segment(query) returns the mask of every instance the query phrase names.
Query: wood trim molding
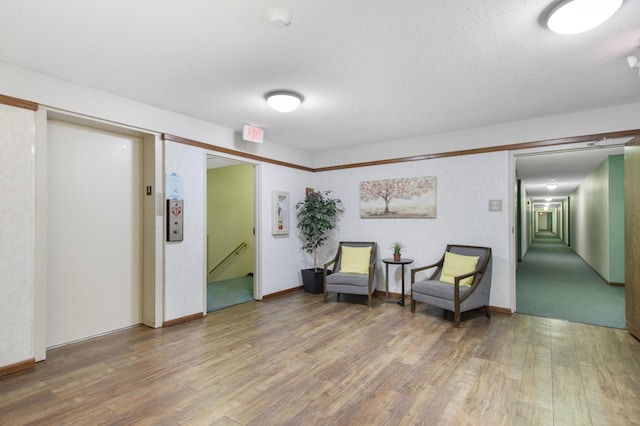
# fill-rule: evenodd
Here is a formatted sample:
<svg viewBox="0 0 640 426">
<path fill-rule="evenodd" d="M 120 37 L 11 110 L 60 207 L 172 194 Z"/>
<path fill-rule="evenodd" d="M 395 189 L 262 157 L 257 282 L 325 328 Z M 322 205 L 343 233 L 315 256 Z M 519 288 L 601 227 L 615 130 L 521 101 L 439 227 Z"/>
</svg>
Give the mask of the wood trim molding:
<svg viewBox="0 0 640 426">
<path fill-rule="evenodd" d="M 502 307 L 490 306 L 489 308 L 491 312 L 496 312 L 506 314 L 513 314 L 513 312 L 511 309 Z"/>
<path fill-rule="evenodd" d="M 393 159 L 381 160 L 318 168 L 314 169 L 314 172 L 319 172 L 372 166 L 433 159 L 476 154 L 525 149 L 545 147 L 586 142 L 605 138 L 610 139 L 622 138 L 627 137 L 640 136 L 640 129 L 631 130 L 561 138 L 496 146 L 454 151 L 405 157 L 401 157 Z"/>
<path fill-rule="evenodd" d="M 476 154 L 546 147 L 588 142 L 605 138 L 610 139 L 629 137 L 637 137 L 628 144 L 640 139 L 640 129 L 586 135 L 552 139 L 519 143 L 472 149 L 445 152 L 372 161 L 317 168 L 307 167 L 280 161 L 244 152 L 192 140 L 168 134 L 163 134 L 163 139 L 228 154 L 257 161 L 261 161 L 273 164 L 311 172 L 322 172 L 399 163 L 409 162 Z"/>
<path fill-rule="evenodd" d="M 610 139 L 629 137 L 637 137 L 627 144 L 640 144 L 640 129 L 633 130 L 619 131 L 568 137 L 495 146 L 412 156 L 347 164 L 334 166 L 315 168 L 298 165 L 228 148 L 218 146 L 169 134 L 163 134 L 163 139 L 192 146 L 253 160 L 310 172 L 320 172 L 373 166 L 408 162 L 442 158 L 510 150 L 516 150 L 545 147 L 586 142 L 605 138 Z M 0 104 L 4 104 L 36 111 L 39 107 L 38 103 L 33 102 L 0 94 Z"/>
<path fill-rule="evenodd" d="M 314 169 L 307 167 L 268 158 L 240 151 L 200 142 L 168 134 L 163 134 L 163 139 L 170 141 L 211 150 L 244 158 L 273 164 L 305 171 L 313 172 Z"/>
<path fill-rule="evenodd" d="M 626 143 L 625 145 L 628 146 L 635 146 L 640 145 L 640 136 L 637 136 L 632 140 Z"/>
<path fill-rule="evenodd" d="M 166 321 L 163 322 L 163 327 L 169 327 L 178 324 L 190 321 L 204 318 L 204 314 L 201 312 L 194 314 L 174 319 Z"/>
<path fill-rule="evenodd" d="M 39 105 L 33 102 L 15 98 L 0 94 L 0 104 L 4 104 L 34 111 L 38 111 Z"/>
<path fill-rule="evenodd" d="M 34 367 L 36 363 L 35 358 L 31 358 L 26 360 L 15 363 L 0 367 L 0 376 L 3 376 Z"/>
<path fill-rule="evenodd" d="M 294 287 L 294 288 L 284 290 L 266 295 L 263 295 L 262 301 L 266 301 L 267 300 L 272 299 L 285 294 L 290 293 L 303 289 L 304 288 L 302 286 Z"/>
</svg>

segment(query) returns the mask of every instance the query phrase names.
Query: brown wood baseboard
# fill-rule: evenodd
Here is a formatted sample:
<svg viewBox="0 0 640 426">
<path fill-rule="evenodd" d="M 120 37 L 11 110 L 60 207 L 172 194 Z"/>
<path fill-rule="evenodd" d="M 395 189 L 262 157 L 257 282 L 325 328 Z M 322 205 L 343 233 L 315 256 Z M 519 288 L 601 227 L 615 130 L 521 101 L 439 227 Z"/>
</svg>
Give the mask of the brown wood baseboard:
<svg viewBox="0 0 640 426">
<path fill-rule="evenodd" d="M 166 321 L 163 322 L 163 327 L 169 327 L 178 324 L 190 321 L 204 318 L 204 314 L 201 312 L 190 315 L 174 319 Z"/>
<path fill-rule="evenodd" d="M 13 373 L 31 368 L 35 365 L 35 358 L 31 358 L 26 360 L 15 363 L 0 367 L 0 376 L 8 375 Z"/>
<path fill-rule="evenodd" d="M 608 285 L 611 286 L 617 286 L 624 287 L 625 285 L 625 283 L 623 282 L 608 282 Z"/>
<path fill-rule="evenodd" d="M 489 307 L 490 311 L 495 312 L 507 314 L 511 314 L 513 313 L 511 309 L 502 307 L 491 306 Z"/>
<path fill-rule="evenodd" d="M 303 287 L 302 286 L 298 286 L 293 288 L 273 293 L 267 295 L 263 295 L 262 301 L 266 300 L 271 299 L 272 299 L 279 296 L 297 291 L 303 289 Z"/>
</svg>

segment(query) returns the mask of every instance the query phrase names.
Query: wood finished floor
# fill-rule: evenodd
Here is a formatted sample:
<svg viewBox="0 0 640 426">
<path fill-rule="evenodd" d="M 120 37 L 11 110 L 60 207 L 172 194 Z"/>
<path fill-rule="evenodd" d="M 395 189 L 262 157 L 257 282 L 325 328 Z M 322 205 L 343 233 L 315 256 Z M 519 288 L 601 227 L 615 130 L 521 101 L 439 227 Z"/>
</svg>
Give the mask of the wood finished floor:
<svg viewBox="0 0 640 426">
<path fill-rule="evenodd" d="M 479 312 L 456 329 L 435 309 L 419 304 L 416 314 L 395 304 L 385 304 L 380 300 L 369 310 L 362 299 L 348 299 L 322 304 L 322 295 L 312 295 L 299 291 L 262 302 L 251 302 L 209 314 L 204 319 L 156 330 L 142 326 L 48 351 L 48 360 L 32 369 L 0 378 L 0 425 L 46 424 L 253 425 L 417 425 L 617 425 L 640 424 L 640 344 L 625 331 L 522 315 L 494 314 L 490 321 Z"/>
</svg>

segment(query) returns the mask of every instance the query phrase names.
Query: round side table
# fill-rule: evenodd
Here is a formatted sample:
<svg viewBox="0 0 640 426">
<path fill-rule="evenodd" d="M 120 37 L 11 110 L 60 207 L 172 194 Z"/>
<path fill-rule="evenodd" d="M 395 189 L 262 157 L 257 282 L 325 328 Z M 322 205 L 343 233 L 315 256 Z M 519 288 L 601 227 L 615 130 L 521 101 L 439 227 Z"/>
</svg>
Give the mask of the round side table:
<svg viewBox="0 0 640 426">
<path fill-rule="evenodd" d="M 397 261 L 392 258 L 383 258 L 382 261 L 385 265 L 385 270 L 386 274 L 385 279 L 386 289 L 385 287 L 386 299 L 387 304 L 389 301 L 388 289 L 389 285 L 389 265 L 401 265 L 402 285 L 402 292 L 401 299 L 396 302 L 401 306 L 405 306 L 405 289 L 404 266 L 413 263 L 414 261 L 413 259 L 405 258 L 401 258 Z"/>
</svg>

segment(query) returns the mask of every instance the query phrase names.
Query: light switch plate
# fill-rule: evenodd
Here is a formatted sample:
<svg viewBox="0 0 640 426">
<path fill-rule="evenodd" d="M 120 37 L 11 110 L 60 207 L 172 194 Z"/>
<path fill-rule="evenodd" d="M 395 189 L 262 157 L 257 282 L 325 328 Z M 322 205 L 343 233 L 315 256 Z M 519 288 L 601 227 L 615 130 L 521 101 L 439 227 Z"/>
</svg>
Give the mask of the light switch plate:
<svg viewBox="0 0 640 426">
<path fill-rule="evenodd" d="M 492 212 L 497 212 L 502 211 L 502 201 L 501 199 L 499 200 L 489 200 L 489 211 Z"/>
</svg>

